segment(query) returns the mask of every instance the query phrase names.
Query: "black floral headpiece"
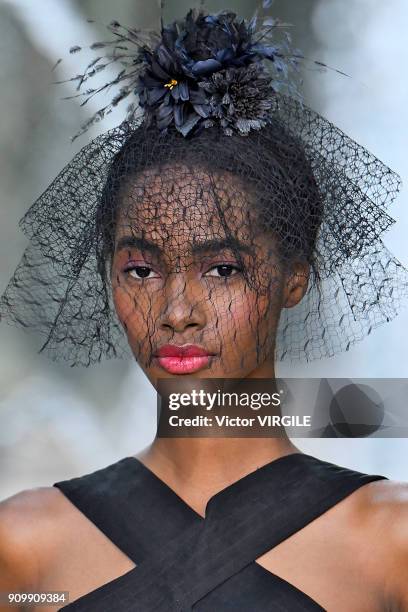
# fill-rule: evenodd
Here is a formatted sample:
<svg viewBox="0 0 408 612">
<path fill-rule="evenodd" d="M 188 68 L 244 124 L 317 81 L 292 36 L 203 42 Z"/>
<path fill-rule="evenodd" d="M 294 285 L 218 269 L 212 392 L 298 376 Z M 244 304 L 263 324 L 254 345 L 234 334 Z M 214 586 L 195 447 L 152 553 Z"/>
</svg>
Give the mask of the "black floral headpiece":
<svg viewBox="0 0 408 612">
<path fill-rule="evenodd" d="M 142 49 L 146 71 L 139 76 L 136 91 L 139 95 L 139 103 L 145 109 L 147 122 L 156 121 L 159 128 L 164 129 L 174 122 L 175 127 L 184 135 L 200 125 L 207 127 L 219 122 L 227 134 L 237 131 L 246 135 L 250 129 L 258 129 L 264 125 L 268 111 L 274 106 L 274 81 L 264 64 L 263 60 L 271 60 L 277 73 L 287 72 L 289 65 L 295 65 L 296 58 L 290 56 L 285 65 L 283 45 L 271 44 L 271 34 L 277 23 L 271 18 L 263 20 L 261 29 L 256 30 L 257 18 L 248 23 L 231 12 L 223 11 L 215 15 L 206 15 L 201 11 L 191 10 L 182 22 L 175 22 L 163 29 L 160 43 L 154 50 Z"/>
<path fill-rule="evenodd" d="M 228 136 L 235 132 L 246 134 L 251 130 L 263 127 L 275 103 L 276 92 L 284 90 L 293 97 L 300 99 L 298 84 L 292 73 L 298 70 L 299 63 L 304 57 L 300 51 L 292 48 L 290 35 L 284 28 L 289 25 L 269 15 L 260 16 L 260 8 L 250 20 L 239 18 L 235 13 L 225 10 L 210 15 L 199 9 L 191 9 L 184 19 L 175 21 L 166 27 L 162 24 L 160 34 L 152 31 L 130 29 L 115 21 L 107 27 L 116 37 L 111 42 L 97 42 L 90 46 L 94 50 L 110 47 L 110 52 L 93 60 L 82 74 L 73 77 L 70 81 L 78 81 L 77 90 L 83 89 L 88 80 L 109 65 L 118 64 L 122 68 L 114 79 L 98 88 L 88 88 L 73 97 L 84 96 L 83 106 L 96 94 L 118 84 L 121 88 L 108 105 L 96 112 L 82 127 L 79 136 L 121 101 L 133 94 L 139 95 L 138 105 L 133 102 L 128 106 L 127 120 L 132 120 L 139 109 L 143 109 L 147 124 L 156 124 L 161 131 L 172 125 L 185 136 L 195 131 L 218 124 Z M 75 46 L 70 49 L 71 54 L 80 51 L 81 47 Z M 271 3 L 265 0 L 262 6 L 264 12 Z M 328 67 L 320 62 L 313 62 L 321 67 Z"/>
</svg>

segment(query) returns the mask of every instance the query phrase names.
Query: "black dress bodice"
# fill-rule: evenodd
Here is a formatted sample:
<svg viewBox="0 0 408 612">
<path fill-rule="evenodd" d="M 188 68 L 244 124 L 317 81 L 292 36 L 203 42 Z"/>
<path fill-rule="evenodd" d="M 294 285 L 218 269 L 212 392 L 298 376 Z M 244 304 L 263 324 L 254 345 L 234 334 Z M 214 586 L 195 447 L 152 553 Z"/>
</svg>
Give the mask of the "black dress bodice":
<svg viewBox="0 0 408 612">
<path fill-rule="evenodd" d="M 136 564 L 135 568 L 61 608 L 65 612 L 184 612 L 190 610 L 197 612 L 317 612 L 325 609 L 289 582 L 268 571 L 255 562 L 257 558 L 308 524 L 364 484 L 386 477 L 379 475 L 369 475 L 326 462 L 304 453 L 295 453 L 278 458 L 249 474 L 214 495 L 207 504 L 204 518 L 197 513 L 166 484 L 136 458 L 126 457 L 104 468 L 80 477 L 54 483 L 69 500 Z"/>
</svg>

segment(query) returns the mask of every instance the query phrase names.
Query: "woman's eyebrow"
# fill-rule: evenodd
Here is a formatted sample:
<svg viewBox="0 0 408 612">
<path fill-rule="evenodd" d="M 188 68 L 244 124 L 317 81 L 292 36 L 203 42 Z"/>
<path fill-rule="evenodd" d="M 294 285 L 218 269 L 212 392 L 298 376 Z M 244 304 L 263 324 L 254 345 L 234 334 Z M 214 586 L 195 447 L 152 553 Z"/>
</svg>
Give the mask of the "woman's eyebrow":
<svg viewBox="0 0 408 612">
<path fill-rule="evenodd" d="M 156 244 L 142 237 L 130 236 L 124 236 L 119 239 L 116 245 L 116 251 L 119 251 L 123 249 L 136 248 L 140 249 L 142 251 L 149 251 L 156 255 L 161 255 L 163 252 L 161 248 Z"/>
</svg>

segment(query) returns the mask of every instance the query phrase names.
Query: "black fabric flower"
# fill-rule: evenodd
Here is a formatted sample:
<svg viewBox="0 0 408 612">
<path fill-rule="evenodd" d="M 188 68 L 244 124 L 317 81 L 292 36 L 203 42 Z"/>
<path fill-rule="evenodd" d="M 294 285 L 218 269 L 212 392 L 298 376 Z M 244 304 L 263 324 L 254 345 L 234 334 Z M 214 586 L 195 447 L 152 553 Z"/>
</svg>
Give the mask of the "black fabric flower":
<svg viewBox="0 0 408 612">
<path fill-rule="evenodd" d="M 191 130 L 201 117 L 191 111 L 190 96 L 190 88 L 195 86 L 194 82 L 188 80 L 183 73 L 176 54 L 171 52 L 164 39 L 154 51 L 144 50 L 144 58 L 147 66 L 144 74 L 140 75 L 135 91 L 139 96 L 139 104 L 145 111 L 147 123 L 156 122 L 160 130 L 165 130 L 173 121 L 177 129 L 185 135 Z M 175 42 L 169 34 L 168 42 Z"/>
<path fill-rule="evenodd" d="M 206 15 L 192 10 L 187 14 L 178 47 L 185 73 L 193 78 L 208 75 L 229 66 L 243 66 L 254 60 L 254 56 L 251 50 L 251 32 L 244 20 L 239 20 L 233 12 L 221 12 L 216 15 Z"/>
<path fill-rule="evenodd" d="M 205 127 L 210 127 L 217 122 L 223 127 L 226 134 L 231 135 L 235 130 L 245 135 L 252 129 L 259 129 L 266 124 L 269 113 L 273 108 L 275 103 L 275 92 L 271 85 L 271 77 L 261 66 L 253 64 L 244 69 L 230 68 L 216 73 L 198 85 L 209 95 L 208 121 Z"/>
</svg>

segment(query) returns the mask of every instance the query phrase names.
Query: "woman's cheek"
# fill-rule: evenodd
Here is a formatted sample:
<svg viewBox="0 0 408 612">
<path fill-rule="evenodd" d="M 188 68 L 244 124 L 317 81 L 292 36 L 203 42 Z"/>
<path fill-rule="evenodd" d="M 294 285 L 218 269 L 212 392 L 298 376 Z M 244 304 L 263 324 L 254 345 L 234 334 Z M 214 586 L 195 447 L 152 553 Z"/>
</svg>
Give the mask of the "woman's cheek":
<svg viewBox="0 0 408 612">
<path fill-rule="evenodd" d="M 149 337 L 148 333 L 149 327 L 149 321 L 156 321 L 154 315 L 151 301 L 140 291 L 138 297 L 132 292 L 122 287 L 117 287 L 113 293 L 113 300 L 118 318 L 124 329 L 127 336 L 128 343 L 133 353 L 138 360 L 146 358 L 149 348 Z M 149 328 L 151 334 L 153 328 Z"/>
<path fill-rule="evenodd" d="M 121 324 L 128 328 L 128 320 L 131 316 L 134 311 L 134 302 L 131 295 L 121 286 L 116 286 L 113 291 L 113 299 L 116 312 Z"/>
<path fill-rule="evenodd" d="M 277 322 L 277 313 L 275 308 L 271 308 L 270 298 L 265 298 L 255 295 L 248 296 L 244 299 L 236 299 L 229 310 L 229 328 L 231 337 L 234 333 L 235 342 L 241 346 L 245 345 L 247 351 L 253 346 L 256 350 L 257 336 L 266 340 L 268 335 L 273 336 Z"/>
<path fill-rule="evenodd" d="M 149 301 L 143 298 L 141 294 L 137 296 L 135 292 L 121 286 L 114 288 L 113 295 L 113 299 L 116 312 L 118 318 L 126 332 L 129 341 L 132 346 L 136 344 L 140 345 L 147 331 L 147 323 L 150 313 Z"/>
<path fill-rule="evenodd" d="M 256 300 L 248 297 L 238 297 L 231 301 L 230 305 L 227 311 L 224 310 L 225 328 L 226 335 L 231 338 L 230 341 L 241 346 L 244 342 L 246 346 L 252 341 L 255 343 L 256 334 L 254 333 L 258 324 L 258 316 Z"/>
</svg>

